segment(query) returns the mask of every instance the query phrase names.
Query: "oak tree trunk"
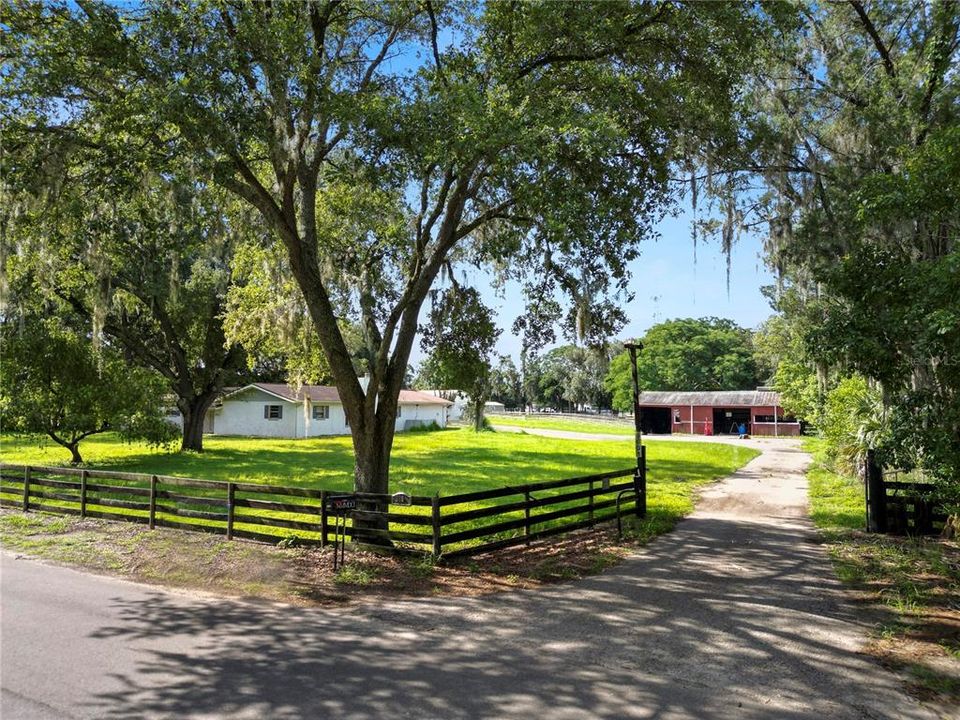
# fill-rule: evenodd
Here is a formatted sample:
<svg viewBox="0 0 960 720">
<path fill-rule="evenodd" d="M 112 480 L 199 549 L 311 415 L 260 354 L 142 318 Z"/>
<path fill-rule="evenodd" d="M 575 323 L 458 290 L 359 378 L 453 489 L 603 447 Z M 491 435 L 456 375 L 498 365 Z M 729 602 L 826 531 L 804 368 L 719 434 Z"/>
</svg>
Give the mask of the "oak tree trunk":
<svg viewBox="0 0 960 720">
<path fill-rule="evenodd" d="M 178 399 L 178 406 L 181 412 L 183 424 L 182 433 L 181 451 L 203 452 L 203 432 L 206 413 L 213 403 L 216 397 L 215 393 L 205 393 L 187 398 Z"/>
<path fill-rule="evenodd" d="M 375 413 L 367 422 L 365 432 L 353 432 L 353 440 L 355 455 L 355 492 L 362 493 L 389 494 L 389 468 L 395 425 L 395 418 L 389 417 L 391 413 Z M 385 516 L 379 515 L 353 518 L 353 527 L 360 532 L 368 531 L 357 539 L 366 543 L 380 545 L 391 545 L 392 543 L 386 533 L 390 528 Z M 389 503 L 378 501 L 361 502 L 361 509 L 385 514 Z"/>
<path fill-rule="evenodd" d="M 473 406 L 473 421 L 475 433 L 484 430 L 485 408 L 486 399 L 482 396 L 474 397 Z"/>
<path fill-rule="evenodd" d="M 69 449 L 72 456 L 71 461 L 71 465 L 77 465 L 82 464 L 83 460 L 79 451 L 79 441 L 66 445 L 67 449 Z"/>
</svg>

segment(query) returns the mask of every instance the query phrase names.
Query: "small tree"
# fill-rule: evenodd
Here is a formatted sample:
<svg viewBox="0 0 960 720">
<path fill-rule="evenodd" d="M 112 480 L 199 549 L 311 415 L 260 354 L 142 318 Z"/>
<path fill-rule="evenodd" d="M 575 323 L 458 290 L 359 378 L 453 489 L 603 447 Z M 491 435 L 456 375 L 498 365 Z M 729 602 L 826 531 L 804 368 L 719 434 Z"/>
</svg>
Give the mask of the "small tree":
<svg viewBox="0 0 960 720">
<path fill-rule="evenodd" d="M 105 347 L 96 352 L 90 341 L 67 328 L 56 320 L 32 320 L 19 327 L 3 327 L 4 358 L 0 373 L 0 418 L 4 431 L 43 434 L 70 451 L 72 464 L 82 463 L 79 442 L 92 435 L 114 430 L 127 440 L 142 439 L 159 445 L 174 440 L 178 434 L 177 428 L 164 419 L 161 413 L 164 383 L 157 374 L 130 365 L 111 348 Z"/>
<path fill-rule="evenodd" d="M 429 355 L 423 373 L 431 377 L 436 387 L 463 388 L 470 396 L 469 412 L 477 432 L 483 428 L 484 407 L 490 392 L 491 354 L 500 331 L 494 324 L 492 313 L 481 301 L 476 289 L 455 286 L 449 290 L 433 293 L 429 325 L 420 328 L 423 334 L 421 345 Z"/>
</svg>

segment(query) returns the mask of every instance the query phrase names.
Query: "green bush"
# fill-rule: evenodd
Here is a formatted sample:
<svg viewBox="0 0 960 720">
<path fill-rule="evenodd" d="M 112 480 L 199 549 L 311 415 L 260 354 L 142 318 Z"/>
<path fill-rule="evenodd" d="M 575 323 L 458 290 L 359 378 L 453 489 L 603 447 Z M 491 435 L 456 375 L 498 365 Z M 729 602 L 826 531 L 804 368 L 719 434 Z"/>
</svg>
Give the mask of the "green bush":
<svg viewBox="0 0 960 720">
<path fill-rule="evenodd" d="M 881 445 L 887 434 L 881 395 L 878 389 L 870 386 L 862 376 L 854 375 L 844 379 L 826 396 L 821 426 L 822 435 L 826 442 L 829 459 L 839 471 L 852 474 L 860 471 L 866 451 Z"/>
</svg>

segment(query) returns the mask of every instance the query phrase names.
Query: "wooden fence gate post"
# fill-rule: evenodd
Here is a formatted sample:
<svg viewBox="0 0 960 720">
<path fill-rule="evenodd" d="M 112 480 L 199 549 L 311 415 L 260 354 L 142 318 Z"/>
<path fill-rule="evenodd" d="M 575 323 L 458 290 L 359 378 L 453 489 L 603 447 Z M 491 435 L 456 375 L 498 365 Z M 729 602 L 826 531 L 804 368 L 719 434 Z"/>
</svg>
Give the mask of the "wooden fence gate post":
<svg viewBox="0 0 960 720">
<path fill-rule="evenodd" d="M 646 451 L 646 446 L 639 446 L 637 473 L 637 486 L 636 490 L 638 495 L 635 511 L 636 517 L 641 518 L 645 517 L 647 510 L 647 474 Z"/>
<path fill-rule="evenodd" d="M 874 450 L 867 450 L 865 461 L 866 465 L 865 480 L 867 532 L 880 533 L 887 533 L 887 516 L 886 489 L 884 484 L 883 473 L 876 461 Z"/>
<path fill-rule="evenodd" d="M 24 483 L 22 503 L 22 507 L 23 511 L 29 511 L 29 490 L 31 474 L 31 470 L 29 466 L 26 465 L 24 475 Z"/>
</svg>

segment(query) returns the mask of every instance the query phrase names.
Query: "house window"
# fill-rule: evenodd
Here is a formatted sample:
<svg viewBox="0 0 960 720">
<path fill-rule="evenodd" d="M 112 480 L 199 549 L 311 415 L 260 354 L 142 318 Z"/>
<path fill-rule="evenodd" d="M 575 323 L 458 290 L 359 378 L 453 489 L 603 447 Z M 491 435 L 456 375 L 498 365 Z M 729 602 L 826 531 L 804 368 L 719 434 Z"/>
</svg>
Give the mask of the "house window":
<svg viewBox="0 0 960 720">
<path fill-rule="evenodd" d="M 397 410 L 396 417 L 399 418 L 402 416 L 402 407 L 398 405 Z"/>
<path fill-rule="evenodd" d="M 774 423 L 776 418 L 772 415 L 756 415 L 754 418 L 754 422 L 759 423 Z"/>
<path fill-rule="evenodd" d="M 282 405 L 264 405 L 264 418 L 270 420 L 277 420 L 282 419 Z"/>
<path fill-rule="evenodd" d="M 312 416 L 314 420 L 322 420 L 329 419 L 329 411 L 330 409 L 328 405 L 314 405 L 313 408 Z"/>
<path fill-rule="evenodd" d="M 679 410 L 674 408 L 673 413 L 674 423 L 681 423 L 681 415 Z"/>
</svg>

